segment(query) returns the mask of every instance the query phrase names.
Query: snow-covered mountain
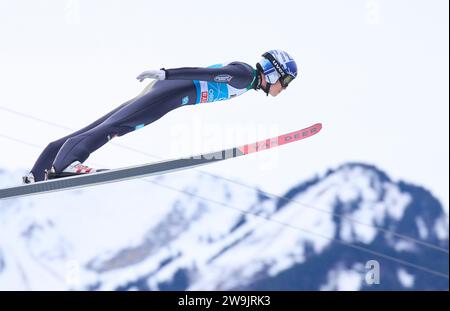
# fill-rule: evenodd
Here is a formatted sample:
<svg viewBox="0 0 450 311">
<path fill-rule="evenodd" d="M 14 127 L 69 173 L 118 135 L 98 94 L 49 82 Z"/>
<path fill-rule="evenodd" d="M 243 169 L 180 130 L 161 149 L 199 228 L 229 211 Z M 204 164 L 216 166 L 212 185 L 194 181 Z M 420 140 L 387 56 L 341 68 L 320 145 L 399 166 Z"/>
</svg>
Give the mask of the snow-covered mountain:
<svg viewBox="0 0 450 311">
<path fill-rule="evenodd" d="M 45 195 L 0 201 L 0 290 L 68 290 L 249 290 L 414 290 L 433 289 L 448 290 L 448 218 L 438 200 L 426 189 L 403 182 L 394 182 L 383 172 L 372 166 L 351 162 L 293 187 L 281 197 L 270 196 L 254 188 L 193 170 L 156 177 Z M 368 271 L 366 263 L 376 259 L 380 268 L 380 283 L 370 285 L 365 281 Z M 22 172 L 0 172 L 0 186 L 12 185 Z"/>
</svg>

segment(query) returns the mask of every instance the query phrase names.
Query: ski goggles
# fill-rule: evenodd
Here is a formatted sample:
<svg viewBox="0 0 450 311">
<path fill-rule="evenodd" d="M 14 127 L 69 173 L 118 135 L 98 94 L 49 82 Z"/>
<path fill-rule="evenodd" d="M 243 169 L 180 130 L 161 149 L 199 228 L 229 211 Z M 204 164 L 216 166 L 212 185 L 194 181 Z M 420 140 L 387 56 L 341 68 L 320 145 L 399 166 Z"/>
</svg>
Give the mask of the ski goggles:
<svg viewBox="0 0 450 311">
<path fill-rule="evenodd" d="M 283 88 L 286 88 L 291 82 L 295 77 L 285 72 L 280 63 L 269 53 L 264 53 L 262 56 L 268 60 L 272 65 L 275 69 L 279 75 L 279 80 Z"/>
<path fill-rule="evenodd" d="M 283 88 L 286 88 L 291 82 L 294 78 L 292 75 L 288 74 L 284 75 L 286 76 L 280 78 L 280 82 Z"/>
</svg>

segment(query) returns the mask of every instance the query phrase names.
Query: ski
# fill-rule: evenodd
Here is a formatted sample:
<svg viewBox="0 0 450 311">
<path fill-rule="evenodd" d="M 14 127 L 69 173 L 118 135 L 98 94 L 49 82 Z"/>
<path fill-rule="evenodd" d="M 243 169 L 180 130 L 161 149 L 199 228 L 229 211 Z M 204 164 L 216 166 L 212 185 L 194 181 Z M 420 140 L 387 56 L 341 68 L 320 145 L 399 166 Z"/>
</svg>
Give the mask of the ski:
<svg viewBox="0 0 450 311">
<path fill-rule="evenodd" d="M 198 166 L 225 160 L 272 148 L 304 139 L 312 136 L 318 133 L 323 126 L 319 123 L 306 128 L 257 142 L 237 147 L 190 157 L 163 161 L 123 168 L 106 170 L 99 172 L 44 181 L 23 185 L 0 189 L 0 199 L 7 199 L 40 194 L 71 189 L 80 188 L 95 185 L 115 182 L 154 175 L 165 174 L 170 172 L 192 168 Z"/>
</svg>

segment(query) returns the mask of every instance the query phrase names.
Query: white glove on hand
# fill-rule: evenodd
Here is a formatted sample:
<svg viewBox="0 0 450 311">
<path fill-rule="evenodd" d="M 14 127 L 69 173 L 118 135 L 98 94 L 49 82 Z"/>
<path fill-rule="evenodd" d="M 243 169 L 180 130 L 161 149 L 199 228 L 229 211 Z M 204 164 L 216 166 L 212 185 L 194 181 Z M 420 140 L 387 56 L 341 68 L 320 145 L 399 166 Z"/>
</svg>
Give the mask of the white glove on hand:
<svg viewBox="0 0 450 311">
<path fill-rule="evenodd" d="M 149 70 L 142 72 L 139 76 L 138 74 L 137 78 L 141 83 L 144 79 L 148 78 L 150 79 L 165 80 L 166 76 L 165 70 Z"/>
</svg>

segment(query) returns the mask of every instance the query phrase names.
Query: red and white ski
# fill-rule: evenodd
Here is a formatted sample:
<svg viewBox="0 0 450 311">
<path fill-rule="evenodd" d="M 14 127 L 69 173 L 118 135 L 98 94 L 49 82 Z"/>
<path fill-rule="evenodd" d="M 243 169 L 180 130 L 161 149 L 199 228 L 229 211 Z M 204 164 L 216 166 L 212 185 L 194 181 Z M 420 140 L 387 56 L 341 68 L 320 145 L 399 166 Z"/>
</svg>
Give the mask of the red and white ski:
<svg viewBox="0 0 450 311">
<path fill-rule="evenodd" d="M 107 170 L 99 172 L 61 178 L 55 179 L 18 186 L 8 188 L 0 189 L 0 199 L 6 199 L 46 193 L 65 190 L 85 187 L 95 185 L 109 183 L 155 175 L 158 175 L 180 170 L 188 169 L 194 167 L 241 156 L 298 141 L 312 136 L 318 133 L 323 126 L 319 123 L 304 129 L 242 146 L 185 158 L 164 161 L 123 168 Z"/>
</svg>

